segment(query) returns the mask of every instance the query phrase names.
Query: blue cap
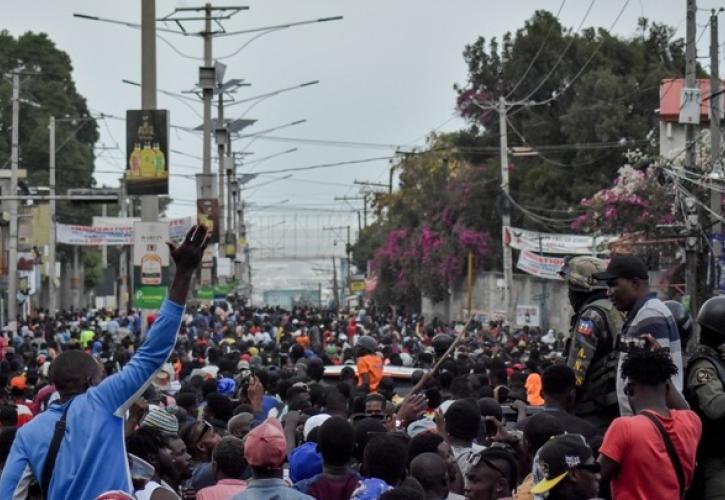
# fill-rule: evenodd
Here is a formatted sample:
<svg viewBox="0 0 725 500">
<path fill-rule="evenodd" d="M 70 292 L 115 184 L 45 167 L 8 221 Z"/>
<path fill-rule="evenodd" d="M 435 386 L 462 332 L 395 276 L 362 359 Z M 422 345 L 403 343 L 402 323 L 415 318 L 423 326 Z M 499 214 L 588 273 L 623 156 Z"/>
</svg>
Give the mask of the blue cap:
<svg viewBox="0 0 725 500">
<path fill-rule="evenodd" d="M 223 395 L 228 396 L 233 396 L 235 392 L 236 388 L 236 384 L 234 380 L 229 378 L 223 378 L 217 381 L 217 392 Z"/>
<path fill-rule="evenodd" d="M 312 442 L 306 442 L 291 451 L 288 458 L 289 466 L 289 473 L 290 479 L 293 483 L 310 478 L 322 472 L 322 456 L 316 449 L 316 443 Z"/>
</svg>

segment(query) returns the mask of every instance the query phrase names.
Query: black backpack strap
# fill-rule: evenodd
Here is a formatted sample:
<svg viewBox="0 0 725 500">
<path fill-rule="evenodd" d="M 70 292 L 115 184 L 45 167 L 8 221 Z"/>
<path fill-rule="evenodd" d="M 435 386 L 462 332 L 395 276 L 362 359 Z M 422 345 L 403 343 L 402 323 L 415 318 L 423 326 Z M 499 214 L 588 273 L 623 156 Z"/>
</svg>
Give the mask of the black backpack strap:
<svg viewBox="0 0 725 500">
<path fill-rule="evenodd" d="M 684 497 L 685 487 L 685 476 L 681 461 L 665 428 L 657 417 L 648 411 L 644 411 L 639 413 L 646 417 L 651 421 L 652 421 L 662 437 L 668 454 L 675 470 L 679 485 L 680 494 L 680 498 Z"/>
<path fill-rule="evenodd" d="M 66 417 L 73 400 L 71 400 L 65 408 L 61 417 L 58 421 L 56 421 L 54 433 L 51 441 L 42 472 L 41 484 L 40 484 L 44 499 L 48 498 L 49 487 L 52 477 L 58 452 L 64 436 L 66 428 Z"/>
</svg>

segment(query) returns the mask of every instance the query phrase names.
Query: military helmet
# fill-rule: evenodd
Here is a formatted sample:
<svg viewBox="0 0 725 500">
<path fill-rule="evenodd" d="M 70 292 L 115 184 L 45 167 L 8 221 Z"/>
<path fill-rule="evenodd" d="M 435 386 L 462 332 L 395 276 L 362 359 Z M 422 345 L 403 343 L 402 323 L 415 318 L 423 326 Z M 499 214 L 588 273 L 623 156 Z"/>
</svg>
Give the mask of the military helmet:
<svg viewBox="0 0 725 500">
<path fill-rule="evenodd" d="M 664 302 L 664 303 L 670 310 L 677 324 L 683 348 L 693 333 L 693 323 L 692 318 L 688 310 L 680 302 L 673 300 L 669 300 Z"/>
<path fill-rule="evenodd" d="M 431 344 L 437 356 L 440 356 L 447 351 L 451 344 L 453 343 L 454 339 L 451 335 L 445 333 L 441 333 L 433 337 Z"/>
<path fill-rule="evenodd" d="M 700 326 L 725 337 L 725 296 L 716 296 L 707 300 L 702 306 L 697 317 L 697 321 Z"/>
<path fill-rule="evenodd" d="M 572 291 L 585 292 L 591 292 L 597 290 L 606 290 L 607 286 L 605 282 L 593 279 L 593 273 L 604 272 L 606 269 L 606 263 L 601 259 L 590 256 L 576 256 L 566 258 L 562 267 L 558 274 L 566 281 L 568 286 Z"/>
<path fill-rule="evenodd" d="M 361 335 L 358 339 L 356 343 L 356 347 L 361 347 L 373 353 L 377 351 L 378 345 L 377 341 L 373 337 L 365 335 Z"/>
</svg>

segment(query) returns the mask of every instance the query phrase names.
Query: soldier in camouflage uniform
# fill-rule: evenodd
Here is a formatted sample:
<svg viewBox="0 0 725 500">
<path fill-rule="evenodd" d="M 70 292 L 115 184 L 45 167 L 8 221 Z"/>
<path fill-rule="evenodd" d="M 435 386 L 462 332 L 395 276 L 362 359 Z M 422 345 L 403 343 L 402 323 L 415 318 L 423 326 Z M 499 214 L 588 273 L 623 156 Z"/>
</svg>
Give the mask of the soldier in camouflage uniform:
<svg viewBox="0 0 725 500">
<path fill-rule="evenodd" d="M 594 279 L 592 274 L 606 269 L 605 262 L 594 257 L 584 256 L 566 258 L 564 266 L 559 273 L 568 285 L 570 302 L 575 312 L 571 321 L 570 344 L 566 364 L 573 369 L 576 375 L 577 393 L 575 413 L 579 416 L 588 420 L 601 429 L 605 429 L 612 420 L 619 415 L 616 388 L 616 382 L 618 358 L 617 344 L 624 320 L 622 313 L 616 309 L 607 297 L 607 285 Z"/>
<path fill-rule="evenodd" d="M 687 399 L 701 418 L 703 425 L 702 437 L 698 451 L 698 472 L 693 490 L 688 498 L 725 499 L 725 411 L 725 296 L 716 296 L 705 302 L 698 314 L 697 321 L 700 326 L 700 343 L 687 364 L 685 378 Z"/>
</svg>

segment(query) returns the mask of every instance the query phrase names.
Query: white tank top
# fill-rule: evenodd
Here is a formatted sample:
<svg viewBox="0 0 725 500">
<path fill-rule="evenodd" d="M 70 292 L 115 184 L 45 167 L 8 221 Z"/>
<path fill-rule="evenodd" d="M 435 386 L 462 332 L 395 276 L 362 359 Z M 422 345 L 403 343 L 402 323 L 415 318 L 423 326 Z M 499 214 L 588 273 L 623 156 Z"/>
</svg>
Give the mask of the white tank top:
<svg viewBox="0 0 725 500">
<path fill-rule="evenodd" d="M 176 495 L 176 498 L 180 498 L 173 490 L 173 489 L 164 482 L 159 483 L 152 480 L 148 482 L 142 490 L 138 490 L 133 494 L 137 500 L 150 500 L 153 493 L 156 489 L 161 488 L 170 491 Z"/>
</svg>

